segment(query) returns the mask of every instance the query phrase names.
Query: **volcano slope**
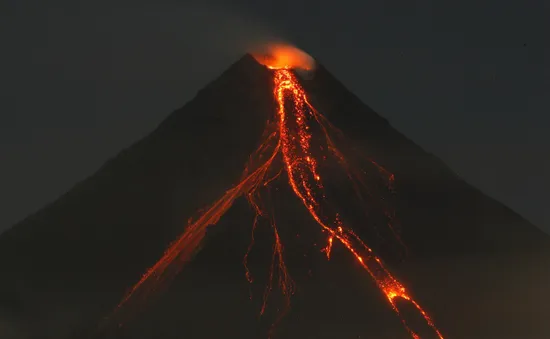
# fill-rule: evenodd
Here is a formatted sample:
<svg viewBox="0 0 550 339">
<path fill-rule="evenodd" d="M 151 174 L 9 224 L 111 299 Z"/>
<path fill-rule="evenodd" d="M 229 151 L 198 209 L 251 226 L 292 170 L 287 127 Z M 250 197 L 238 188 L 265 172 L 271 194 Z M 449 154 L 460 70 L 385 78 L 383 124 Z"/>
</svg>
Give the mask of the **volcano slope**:
<svg viewBox="0 0 550 339">
<path fill-rule="evenodd" d="M 342 245 L 334 244 L 329 261 L 323 251 L 328 241 L 291 189 L 284 173 L 275 173 L 268 205 L 277 226 L 277 237 L 284 248 L 281 252 L 290 278 L 286 289 L 279 286 L 279 262 L 275 260 L 272 283 L 270 277 L 275 236 L 269 220 L 258 221 L 246 267 L 242 261 L 251 243 L 251 229 L 256 214 L 244 197 L 238 198 L 217 223 L 209 228 L 205 239 L 179 274 L 169 284 L 126 307 L 123 316 L 112 312 L 131 288 L 184 230 L 188 219 L 199 217 L 198 211 L 210 205 L 241 179 L 243 169 L 265 135 L 266 121 L 273 120 L 277 110 L 273 72 L 246 55 L 200 92 L 189 104 L 171 114 L 154 132 L 121 153 L 59 199 L 13 227 L 0 237 L 0 317 L 19 338 L 202 338 L 223 337 L 257 338 L 270 336 L 282 338 L 411 338 L 375 282 Z M 543 287 L 550 283 L 548 237 L 509 209 L 468 185 L 437 159 L 394 130 L 387 121 L 368 108 L 321 66 L 312 79 L 300 81 L 312 105 L 343 133 L 370 164 L 368 209 L 354 212 L 353 189 L 345 184 L 347 178 L 332 171 L 325 181 L 325 188 L 357 233 L 372 248 L 432 318 L 445 338 L 546 338 L 550 332 L 543 315 L 549 312 L 550 293 Z M 409 305 L 402 305 L 402 315 L 424 339 L 436 336 Z M 394 224 L 400 242 L 395 240 L 386 224 L 387 215 L 395 213 Z M 394 174 L 392 190 L 383 189 L 384 175 Z"/>
</svg>

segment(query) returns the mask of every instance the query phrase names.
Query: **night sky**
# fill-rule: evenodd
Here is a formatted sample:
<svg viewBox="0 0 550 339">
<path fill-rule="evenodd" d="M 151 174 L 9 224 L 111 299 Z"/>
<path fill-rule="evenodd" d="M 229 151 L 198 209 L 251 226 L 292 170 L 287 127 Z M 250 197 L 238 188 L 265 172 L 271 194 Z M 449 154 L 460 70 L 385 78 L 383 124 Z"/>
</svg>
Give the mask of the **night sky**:
<svg viewBox="0 0 550 339">
<path fill-rule="evenodd" d="M 504 203 L 549 233 L 550 148 L 549 43 L 544 33 L 549 7 L 542 1 L 415 1 L 285 0 L 272 2 L 253 0 L 206 2 L 123 0 L 56 0 L 50 1 L 0 0 L 0 206 L 0 232 L 57 198 L 79 181 L 95 172 L 103 162 L 151 131 L 173 110 L 182 106 L 244 53 L 248 45 L 278 37 L 285 38 L 317 58 L 343 83 L 396 128 L 428 151 L 440 157 L 465 180 Z"/>
</svg>

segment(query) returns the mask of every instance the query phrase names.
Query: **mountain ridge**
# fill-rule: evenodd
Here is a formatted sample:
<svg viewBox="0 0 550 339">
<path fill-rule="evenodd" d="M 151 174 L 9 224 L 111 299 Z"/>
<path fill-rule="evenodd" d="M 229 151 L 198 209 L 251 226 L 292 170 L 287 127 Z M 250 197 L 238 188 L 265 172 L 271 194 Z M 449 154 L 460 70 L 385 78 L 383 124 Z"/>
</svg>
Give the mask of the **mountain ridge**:
<svg viewBox="0 0 550 339">
<path fill-rule="evenodd" d="M 204 87 L 198 90 L 195 96 L 190 99 L 190 101 L 180 108 L 173 111 L 154 128 L 150 133 L 134 142 L 129 146 L 124 148 L 114 155 L 108 158 L 97 170 L 75 184 L 65 192 L 43 207 L 14 224 L 3 233 L 5 233 L 20 224 L 24 223 L 27 219 L 32 218 L 37 214 L 54 204 L 59 200 L 63 200 L 72 191 L 84 184 L 90 179 L 98 174 L 113 161 L 131 151 L 163 129 L 165 126 L 169 125 L 173 118 L 190 103 L 211 89 L 212 84 L 225 77 L 232 71 L 235 65 L 239 65 L 245 62 L 255 61 L 252 54 L 247 53 L 237 61 L 230 65 L 230 67 L 220 75 L 211 81 Z M 438 162 L 440 166 L 445 168 L 448 172 L 453 174 L 458 181 L 462 181 L 479 193 L 486 196 L 495 202 L 504 206 L 510 212 L 516 215 L 520 219 L 540 229 L 510 207 L 497 200 L 497 199 L 487 195 L 483 191 L 469 183 L 464 178 L 454 171 L 440 158 L 435 154 L 428 151 L 419 145 L 402 133 L 393 128 L 389 121 L 375 112 L 372 108 L 362 102 L 360 98 L 352 92 L 347 89 L 338 79 L 334 78 L 321 63 L 318 68 L 333 79 L 331 80 L 350 93 L 356 102 L 368 109 L 369 113 L 381 121 L 384 126 L 389 128 L 396 132 L 403 139 L 415 146 L 419 151 L 424 153 Z M 259 63 L 254 62 L 258 68 L 263 67 Z M 302 80 L 302 84 L 305 84 L 307 89 L 307 81 Z"/>
<path fill-rule="evenodd" d="M 57 303 L 70 305 L 88 322 L 94 323 L 100 315 L 104 315 L 145 270 L 152 265 L 182 230 L 187 219 L 212 202 L 225 190 L 234 185 L 251 153 L 257 146 L 266 121 L 274 114 L 273 82 L 271 72 L 247 54 L 204 88 L 188 103 L 171 114 L 149 134 L 111 158 L 91 176 L 77 184 L 59 199 L 25 219 L 0 236 L 0 266 L 10 273 L 0 284 L 0 301 L 8 299 L 9 291 L 17 291 L 20 283 L 39 286 L 16 294 L 9 304 L 0 302 L 0 308 L 18 309 L 15 313 L 27 322 L 48 322 L 41 304 L 55 294 Z M 518 246 L 518 251 L 530 251 L 536 242 L 544 248 L 548 243 L 548 237 L 539 237 L 535 227 L 520 216 L 460 179 L 438 158 L 425 152 L 422 148 L 391 127 L 390 123 L 364 104 L 321 65 L 312 80 L 300 80 L 315 107 L 379 163 L 395 173 L 399 200 L 396 209 L 402 217 L 404 242 L 411 247 L 412 259 L 455 257 L 471 253 L 475 255 L 495 255 L 498 251 L 511 250 L 510 243 L 524 239 L 532 242 L 525 247 Z M 224 261 L 236 257 L 241 248 L 233 248 L 224 240 L 249 241 L 238 231 L 251 225 L 246 219 L 244 202 L 236 202 L 233 213 L 213 228 L 213 235 L 189 270 L 198 272 L 215 263 L 212 258 L 233 250 Z M 488 224 L 498 224 L 500 219 L 513 224 L 511 234 L 503 234 L 494 248 L 485 243 L 495 236 L 495 228 L 477 229 Z M 467 221 L 474 225 L 461 232 Z M 229 225 L 242 225 L 238 228 L 222 227 Z M 207 244 L 216 244 L 220 249 L 211 248 Z M 51 322 L 62 326 L 59 319 Z M 242 273 L 231 271 L 230 276 Z"/>
</svg>

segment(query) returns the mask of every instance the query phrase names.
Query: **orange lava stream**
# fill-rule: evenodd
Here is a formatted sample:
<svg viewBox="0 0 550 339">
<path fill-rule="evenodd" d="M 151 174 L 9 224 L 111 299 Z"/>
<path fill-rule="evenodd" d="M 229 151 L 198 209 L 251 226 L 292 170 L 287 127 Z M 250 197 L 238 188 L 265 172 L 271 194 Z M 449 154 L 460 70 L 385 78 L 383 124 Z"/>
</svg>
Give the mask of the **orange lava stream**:
<svg viewBox="0 0 550 339">
<path fill-rule="evenodd" d="M 353 184 L 358 197 L 363 201 L 358 185 L 367 186 L 362 174 L 350 165 L 332 140 L 330 133 L 342 134 L 327 121 L 309 102 L 305 93 L 292 71 L 285 68 L 272 68 L 274 76 L 274 94 L 278 104 L 276 121 L 268 123 L 263 141 L 257 150 L 251 155 L 240 182 L 228 191 L 209 208 L 195 221 L 189 224 L 182 235 L 172 243 L 158 262 L 148 270 L 129 291 L 114 311 L 119 312 L 132 300 L 144 299 L 175 277 L 186 263 L 191 259 L 205 236 L 207 227 L 216 224 L 238 198 L 245 195 L 256 214 L 252 229 L 252 240 L 243 259 L 247 281 L 252 282 L 252 276 L 247 266 L 248 256 L 254 243 L 254 232 L 260 218 L 268 218 L 273 231 L 274 243 L 268 283 L 265 289 L 260 315 L 264 314 L 276 271 L 279 286 L 286 299 L 286 307 L 275 323 L 283 316 L 290 306 L 290 297 L 294 292 L 294 284 L 287 270 L 283 256 L 283 247 L 272 213 L 268 213 L 262 200 L 260 189 L 267 186 L 285 171 L 288 177 L 288 182 L 296 196 L 301 200 L 311 216 L 328 236 L 327 246 L 322 250 L 329 259 L 335 240 L 344 246 L 356 259 L 363 269 L 367 271 L 390 304 L 411 336 L 416 339 L 420 337 L 401 316 L 395 301 L 399 299 L 412 304 L 440 339 L 444 338 L 428 314 L 408 293 L 403 285 L 389 272 L 380 259 L 373 252 L 350 228 L 345 226 L 337 212 L 327 212 L 332 210 L 325 194 L 317 157 L 312 146 L 314 136 L 311 130 L 311 122 L 316 122 L 322 133 L 328 150 L 335 156 Z M 372 160 L 371 162 L 387 180 L 387 188 L 393 189 L 394 176 Z M 282 158 L 283 168 L 270 177 L 277 156 Z M 398 238 L 392 225 L 393 213 L 386 213 L 393 233 Z"/>
<path fill-rule="evenodd" d="M 364 269 L 371 275 L 380 289 L 384 293 L 395 312 L 399 315 L 399 310 L 395 303 L 397 298 L 409 301 L 420 313 L 439 338 L 444 338 L 435 326 L 433 320 L 407 292 L 405 288 L 385 267 L 382 262 L 364 242 L 349 229 L 345 228 L 337 213 L 327 216 L 324 212 L 322 204 L 326 202 L 322 181 L 318 171 L 318 165 L 314 158 L 310 141 L 312 136 L 306 123 L 309 119 L 313 118 L 318 121 L 324 120 L 308 101 L 305 93 L 290 70 L 278 68 L 275 72 L 275 93 L 279 106 L 278 112 L 281 143 L 284 162 L 287 168 L 289 182 L 296 195 L 300 198 L 312 217 L 329 235 L 329 243 L 324 250 L 329 257 L 333 239 L 339 240 L 355 257 Z M 407 324 L 405 320 L 401 318 L 403 324 L 413 338 L 421 338 Z M 293 115 L 288 114 L 286 107 L 287 99 L 292 102 Z M 333 152 L 340 154 L 333 145 Z M 326 138 L 330 140 L 327 133 Z"/>
<path fill-rule="evenodd" d="M 127 293 L 117 306 L 113 315 L 120 315 L 124 306 L 132 300 L 146 299 L 151 293 L 156 291 L 176 276 L 180 271 L 185 263 L 189 261 L 205 237 L 207 227 L 216 224 L 232 205 L 234 201 L 245 194 L 259 215 L 263 215 L 258 206 L 255 196 L 258 189 L 268 182 L 266 177 L 271 166 L 279 151 L 279 143 L 276 139 L 278 133 L 272 132 L 252 155 L 250 161 L 243 174 L 243 179 L 234 187 L 229 190 L 219 199 L 215 202 L 195 221 L 189 224 L 181 236 L 169 246 L 163 255 L 141 278 Z M 266 156 L 270 155 L 264 162 L 254 168 L 255 163 Z M 277 232 L 275 225 L 273 225 L 274 232 Z M 279 246 L 276 251 L 283 251 Z M 284 262 L 282 264 L 285 271 Z M 247 278 L 249 274 L 247 269 Z M 269 153 L 271 147 L 271 155 Z"/>
</svg>

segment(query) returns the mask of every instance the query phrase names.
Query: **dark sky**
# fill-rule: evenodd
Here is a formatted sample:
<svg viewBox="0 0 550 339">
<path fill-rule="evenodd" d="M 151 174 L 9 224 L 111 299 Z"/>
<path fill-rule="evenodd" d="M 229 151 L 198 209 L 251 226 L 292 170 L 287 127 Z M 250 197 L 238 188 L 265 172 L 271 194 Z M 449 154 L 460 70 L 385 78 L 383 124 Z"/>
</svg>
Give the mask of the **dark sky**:
<svg viewBox="0 0 550 339">
<path fill-rule="evenodd" d="M 550 146 L 549 43 L 544 31 L 549 14 L 548 5 L 541 1 L 445 1 L 283 0 L 270 2 L 254 0 L 207 2 L 123 0 L 52 0 L 0 0 L 0 207 L 0 232 L 57 197 L 96 170 L 104 161 L 149 132 L 173 110 L 181 106 L 241 55 L 250 43 L 275 36 L 288 39 L 317 58 L 337 77 L 366 103 L 386 118 L 399 130 L 429 151 L 439 156 L 467 181 L 506 204 L 546 231 L 550 232 L 549 190 L 550 186 Z"/>
</svg>

